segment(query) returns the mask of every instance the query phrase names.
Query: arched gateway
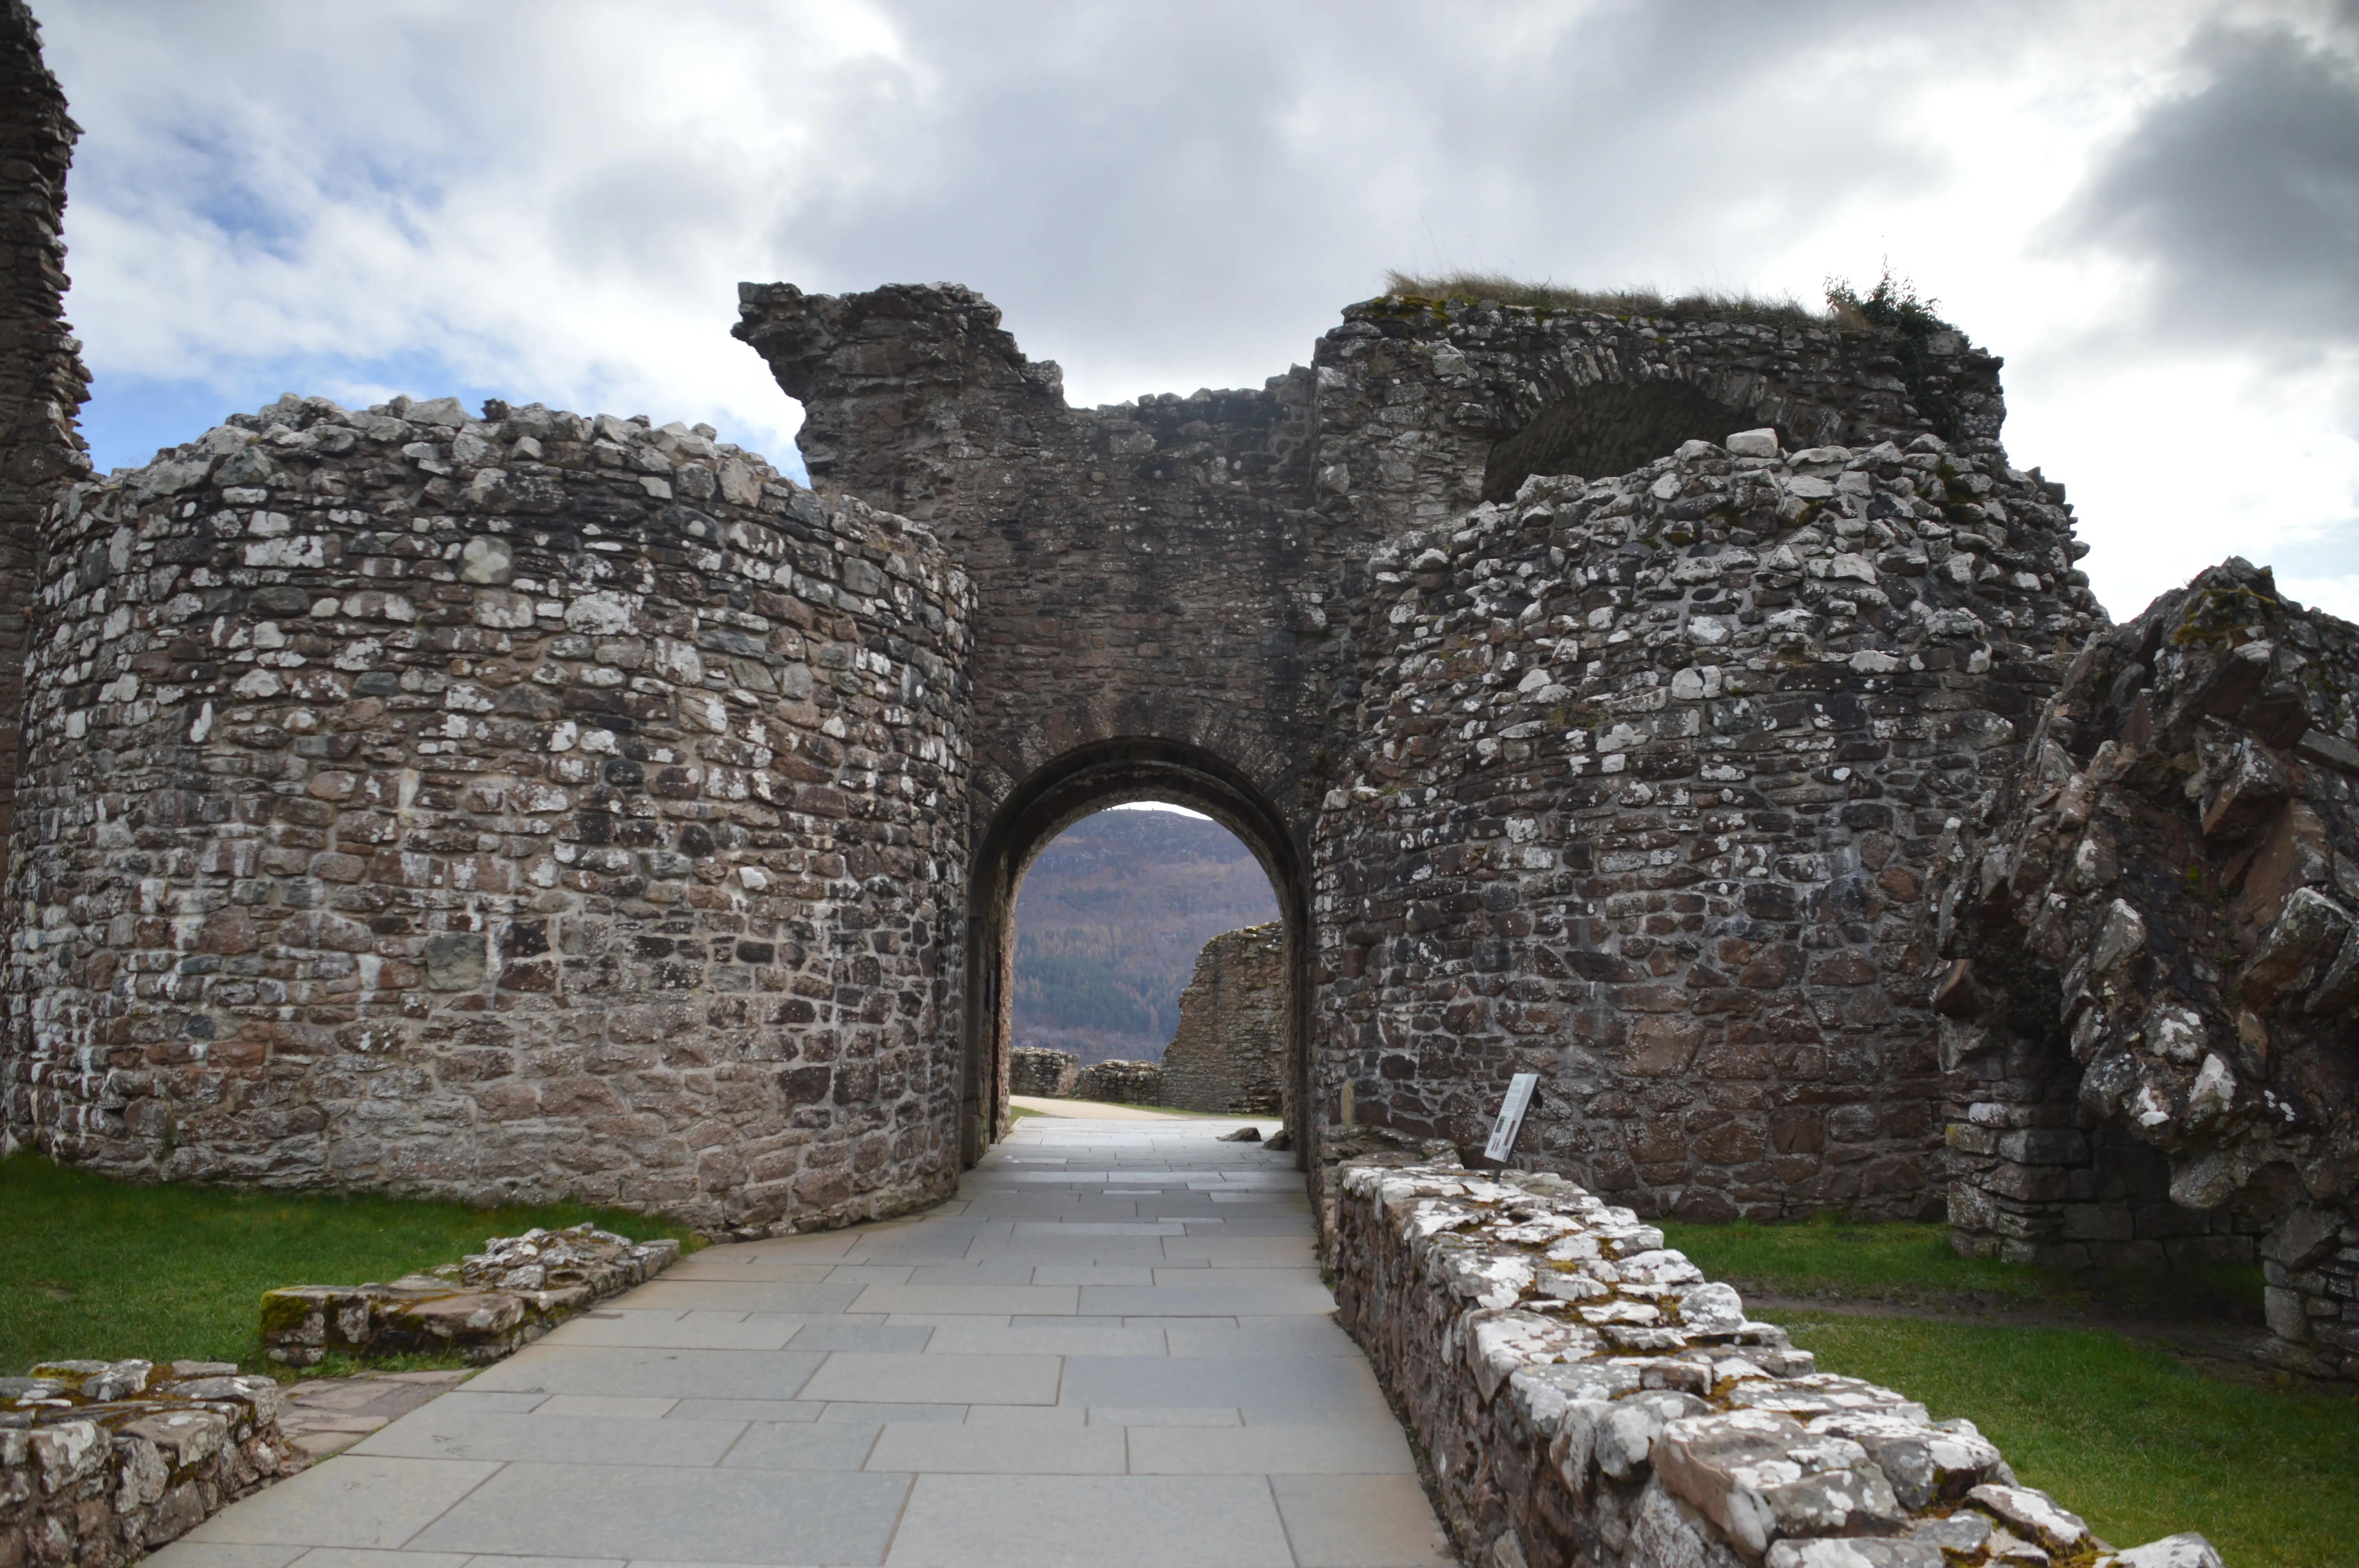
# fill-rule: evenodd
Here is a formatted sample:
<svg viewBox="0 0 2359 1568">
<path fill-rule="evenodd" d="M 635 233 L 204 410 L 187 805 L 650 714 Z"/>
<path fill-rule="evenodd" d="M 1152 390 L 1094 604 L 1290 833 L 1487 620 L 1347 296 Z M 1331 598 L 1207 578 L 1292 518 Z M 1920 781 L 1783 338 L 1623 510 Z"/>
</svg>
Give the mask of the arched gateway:
<svg viewBox="0 0 2359 1568">
<path fill-rule="evenodd" d="M 1046 764 L 1010 795 L 975 835 L 973 868 L 969 880 L 967 1029 L 962 1063 L 962 1149 L 970 1164 L 1002 1126 L 1008 1089 L 1007 1052 L 1012 1045 L 1013 915 L 1018 881 L 1032 860 L 1069 825 L 1101 809 L 1131 801 L 1150 799 L 1186 805 L 1223 824 L 1252 852 L 1269 878 L 1284 931 L 1284 1019 L 1288 1068 L 1280 1089 L 1287 1123 L 1308 1092 L 1308 871 L 1292 827 L 1256 782 L 1206 751 L 1180 741 L 1134 738 L 1080 748 Z"/>
<path fill-rule="evenodd" d="M 66 488 L 44 514 L 9 887 L 7 1135 L 103 1169 L 206 1179 L 639 1202 L 738 1233 L 837 1225 L 933 1201 L 1004 1126 L 1010 903 L 1029 858 L 1079 816 L 1147 796 L 1195 806 L 1237 833 L 1271 876 L 1286 925 L 1288 1117 L 1306 1161 L 1338 1123 L 1472 1143 L 1514 1072 L 1544 1075 L 1526 1152 L 1637 1206 L 1707 1216 L 1826 1204 L 1922 1213 L 1948 1087 L 1921 1001 L 1921 868 L 1943 821 L 1985 788 L 2090 611 L 2054 498 L 2003 465 L 1995 362 L 1949 334 L 1921 345 L 1906 384 L 1879 337 L 1789 319 L 1655 320 L 1390 298 L 1352 308 L 1311 358 L 1261 388 L 1075 410 L 973 293 L 949 286 L 829 298 L 748 286 L 738 331 L 806 408 L 810 492 L 701 430 L 445 400 L 356 412 L 291 397 L 131 470 Z M 1550 476 L 1573 460 L 1643 464 L 1608 481 Z M 1723 424 L 1777 438 L 1734 453 Z"/>
<path fill-rule="evenodd" d="M 1900 948 L 1918 908 L 1884 868 L 1916 833 L 1874 776 L 1894 765 L 1920 812 L 1972 798 L 1986 745 L 1956 735 L 1998 736 L 2052 676 L 2043 660 L 2088 619 L 2064 555 L 1996 592 L 2049 600 L 1998 623 L 2021 630 L 2011 654 L 1944 646 L 1890 659 L 1875 650 L 1924 641 L 1937 590 L 1877 589 L 1811 610 L 1827 575 L 1762 544 L 1819 517 L 1800 549 L 1860 561 L 1867 497 L 1835 499 L 1847 449 L 1795 484 L 1732 489 L 1723 438 L 1765 427 L 1787 448 L 1894 444 L 1884 470 L 1913 482 L 1936 461 L 1898 452 L 1928 430 L 1911 395 L 1951 418 L 1940 436 L 1999 471 L 1997 363 L 1948 333 L 1923 346 L 1909 384 L 1877 336 L 1780 320 L 1658 321 L 1391 298 L 1352 308 L 1312 357 L 1260 388 L 1070 408 L 1057 366 L 1027 361 L 986 300 L 953 285 L 830 298 L 747 285 L 738 330 L 808 412 L 802 443 L 814 480 L 927 524 L 967 568 L 975 589 L 964 1153 L 992 1135 L 1006 1033 L 1006 908 L 1026 858 L 1092 806 L 1152 794 L 1198 806 L 1236 830 L 1268 868 L 1287 919 L 1294 1099 L 1307 1160 L 1323 1126 L 1353 1120 L 1470 1142 L 1512 1071 L 1542 1070 L 1551 1084 L 1530 1143 L 1583 1177 L 1654 1208 L 1759 1213 L 1829 1201 L 1919 1213 L 1931 1202 L 1938 1080 L 1927 1022 L 1907 1020 Z M 1760 773 L 1702 758 L 1698 736 L 1777 726 L 1807 740 Z M 1625 501 L 1519 491 L 1574 462 L 1639 468 Z M 1675 994 L 1681 973 L 1743 949 L 1734 1000 Z M 1748 882 L 1714 897 L 1698 884 L 1709 848 L 1739 839 Z M 1659 478 L 1675 447 L 1708 442 L 1720 476 Z M 1688 651 L 1728 611 L 1727 657 Z M 1680 790 L 1701 768 L 1748 788 Z M 1492 714 L 1501 678 L 1532 710 Z"/>
</svg>

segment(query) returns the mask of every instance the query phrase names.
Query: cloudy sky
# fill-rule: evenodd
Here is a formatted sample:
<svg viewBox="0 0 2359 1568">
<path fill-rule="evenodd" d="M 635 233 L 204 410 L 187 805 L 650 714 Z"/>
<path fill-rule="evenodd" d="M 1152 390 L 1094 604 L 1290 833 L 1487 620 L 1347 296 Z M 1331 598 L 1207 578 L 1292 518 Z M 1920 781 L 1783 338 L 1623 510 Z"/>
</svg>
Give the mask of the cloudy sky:
<svg viewBox="0 0 2359 1568">
<path fill-rule="evenodd" d="M 1009 3 L 434 0 L 33 0 L 83 135 L 70 189 L 71 312 L 96 380 L 84 427 L 102 467 L 129 463 L 289 389 L 365 404 L 401 390 L 713 422 L 728 437 L 786 460 L 799 415 L 728 331 L 741 277 L 842 292 L 889 281 L 962 280 L 993 297 L 1028 353 L 1061 362 L 1076 402 L 1259 383 L 1307 353 L 1343 303 L 1379 292 L 1386 269 L 1489 268 L 1572 285 L 1745 289 L 1815 301 L 1831 274 L 1870 284 L 1886 259 L 2007 366 L 2010 454 L 2071 484 L 2097 590 L 2118 616 L 2230 552 L 2275 564 L 2288 590 L 2359 620 L 2359 1 L 1890 4 L 1649 0 Z"/>
</svg>

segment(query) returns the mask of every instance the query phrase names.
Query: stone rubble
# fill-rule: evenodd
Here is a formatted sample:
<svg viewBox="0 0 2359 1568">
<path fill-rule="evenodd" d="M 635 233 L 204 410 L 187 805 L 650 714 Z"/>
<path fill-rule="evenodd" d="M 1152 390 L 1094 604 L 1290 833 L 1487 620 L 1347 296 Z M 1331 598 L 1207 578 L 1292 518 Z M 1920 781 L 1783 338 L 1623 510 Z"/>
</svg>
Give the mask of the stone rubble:
<svg viewBox="0 0 2359 1568">
<path fill-rule="evenodd" d="M 1821 1372 L 1779 1327 L 1748 1319 L 1734 1289 L 1708 1280 L 1652 1226 L 1554 1174 L 1405 1163 L 1406 1152 L 1347 1161 L 1333 1173 L 1339 1201 L 1332 1243 L 1338 1308 L 1419 1444 L 1430 1486 L 1466 1561 L 1535 1568 L 1950 1568 L 1998 1564 L 2219 1565 L 2201 1536 L 2181 1535 L 2117 1554 L 2055 1498 L 2020 1484 L 1998 1450 L 1966 1420 L 1931 1421 L 1924 1407 L 1876 1384 Z"/>
<path fill-rule="evenodd" d="M 308 1463 L 279 1429 L 282 1391 L 270 1377 L 242 1376 L 232 1363 L 70 1360 L 36 1365 L 27 1376 L 0 1378 L 0 1566 L 18 1568 L 114 1568 L 182 1535 L 227 1503 Z"/>
<path fill-rule="evenodd" d="M 330 1351 L 366 1359 L 413 1354 L 456 1354 L 473 1365 L 498 1360 L 599 1301 L 650 1279 L 679 1257 L 679 1243 L 669 1238 L 643 1243 L 584 1224 L 554 1233 L 538 1227 L 518 1237 L 491 1238 L 484 1251 L 424 1274 L 359 1286 L 289 1286 L 265 1292 L 261 1308 L 261 1336 L 272 1361 L 292 1367 L 317 1366 Z"/>
</svg>

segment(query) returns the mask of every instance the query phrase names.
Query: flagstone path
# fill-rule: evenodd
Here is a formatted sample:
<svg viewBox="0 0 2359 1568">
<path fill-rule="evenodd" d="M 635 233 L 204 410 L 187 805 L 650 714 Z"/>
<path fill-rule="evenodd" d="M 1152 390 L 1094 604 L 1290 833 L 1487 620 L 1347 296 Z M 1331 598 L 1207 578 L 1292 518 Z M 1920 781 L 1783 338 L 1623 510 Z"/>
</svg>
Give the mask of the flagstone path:
<svg viewBox="0 0 2359 1568">
<path fill-rule="evenodd" d="M 1029 1117 L 962 1182 L 959 1199 L 912 1220 L 707 1249 L 371 1434 L 350 1450 L 223 1511 L 149 1560 L 158 1568 L 651 1568 L 660 1564 L 869 1565 L 934 1568 L 1446 1568 L 1452 1561 L 1398 1426 L 1318 1278 L 1303 1180 L 1283 1155 L 1216 1139 L 1242 1122 L 1090 1120 Z"/>
</svg>

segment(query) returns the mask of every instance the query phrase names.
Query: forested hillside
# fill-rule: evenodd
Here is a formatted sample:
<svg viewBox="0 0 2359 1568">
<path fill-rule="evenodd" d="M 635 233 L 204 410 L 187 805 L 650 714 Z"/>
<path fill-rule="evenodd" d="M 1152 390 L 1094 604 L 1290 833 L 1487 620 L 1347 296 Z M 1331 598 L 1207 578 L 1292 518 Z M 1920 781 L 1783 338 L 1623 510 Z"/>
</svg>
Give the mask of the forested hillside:
<svg viewBox="0 0 2359 1568">
<path fill-rule="evenodd" d="M 1266 875 L 1245 846 L 1215 822 L 1166 811 L 1109 810 L 1068 828 L 1034 863 L 1018 891 L 1014 1005 L 1016 1042 L 1072 1052 L 1085 1063 L 1115 1058 L 1158 1060 L 1177 1024 L 1177 1001 L 1205 941 L 1225 931 L 1277 919 L 1277 910 Z"/>
</svg>

